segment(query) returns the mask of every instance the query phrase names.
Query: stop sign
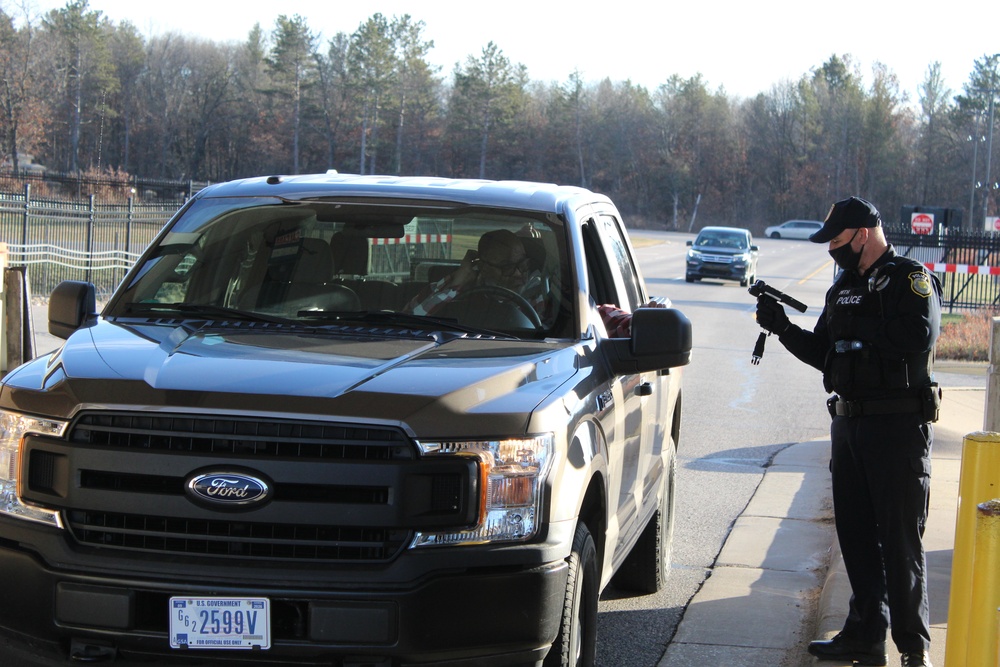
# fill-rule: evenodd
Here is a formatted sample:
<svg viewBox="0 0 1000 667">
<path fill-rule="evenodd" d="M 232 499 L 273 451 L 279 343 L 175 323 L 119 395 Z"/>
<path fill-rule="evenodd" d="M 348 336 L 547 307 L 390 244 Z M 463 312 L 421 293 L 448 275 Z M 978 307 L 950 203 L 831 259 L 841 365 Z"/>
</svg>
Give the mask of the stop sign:
<svg viewBox="0 0 1000 667">
<path fill-rule="evenodd" d="M 925 235 L 931 234 L 934 226 L 934 220 L 933 215 L 924 213 L 914 213 L 911 217 L 911 229 L 913 233 Z"/>
</svg>

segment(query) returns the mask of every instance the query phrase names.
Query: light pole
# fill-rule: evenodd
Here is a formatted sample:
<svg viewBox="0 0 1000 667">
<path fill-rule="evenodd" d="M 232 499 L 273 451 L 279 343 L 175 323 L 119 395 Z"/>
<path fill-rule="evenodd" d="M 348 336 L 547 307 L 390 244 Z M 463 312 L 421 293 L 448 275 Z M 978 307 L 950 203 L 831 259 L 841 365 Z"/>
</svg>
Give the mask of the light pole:
<svg viewBox="0 0 1000 667">
<path fill-rule="evenodd" d="M 973 219 L 975 208 L 975 194 L 977 186 L 976 179 L 976 174 L 978 158 L 978 145 L 986 139 L 980 135 L 980 122 L 981 114 L 975 113 L 975 126 L 974 133 L 968 137 L 968 141 L 973 142 L 972 177 L 970 187 L 969 225 L 973 225 Z"/>
<path fill-rule="evenodd" d="M 987 147 L 986 168 L 986 178 L 985 182 L 986 190 L 983 197 L 983 214 L 984 226 L 987 217 L 991 186 L 991 167 L 992 145 L 994 117 L 995 97 L 996 89 L 992 87 L 989 91 L 990 98 L 989 103 L 989 123 Z"/>
</svg>

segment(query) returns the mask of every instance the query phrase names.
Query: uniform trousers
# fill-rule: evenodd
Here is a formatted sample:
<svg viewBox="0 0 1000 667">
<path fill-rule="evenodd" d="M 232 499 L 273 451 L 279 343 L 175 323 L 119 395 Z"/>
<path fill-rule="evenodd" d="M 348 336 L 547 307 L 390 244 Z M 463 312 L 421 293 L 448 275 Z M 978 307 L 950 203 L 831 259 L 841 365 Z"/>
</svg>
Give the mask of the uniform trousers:
<svg viewBox="0 0 1000 667">
<path fill-rule="evenodd" d="M 831 429 L 832 450 L 831 461 L 832 482 L 836 529 L 852 591 L 848 616 L 843 629 L 844 636 L 872 642 L 884 641 L 890 625 L 892 639 L 901 653 L 927 650 L 930 644 L 926 560 L 922 541 L 929 506 L 930 462 L 933 428 L 919 413 L 834 417 Z"/>
</svg>

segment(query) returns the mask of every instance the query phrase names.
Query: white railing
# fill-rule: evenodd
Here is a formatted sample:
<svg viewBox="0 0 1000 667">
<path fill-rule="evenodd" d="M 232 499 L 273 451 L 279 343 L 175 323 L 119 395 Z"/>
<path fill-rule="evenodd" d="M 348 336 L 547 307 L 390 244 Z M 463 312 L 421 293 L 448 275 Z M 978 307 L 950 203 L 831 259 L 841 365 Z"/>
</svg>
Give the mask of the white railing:
<svg viewBox="0 0 1000 667">
<path fill-rule="evenodd" d="M 26 245 L 6 244 L 6 250 L 9 260 L 21 265 L 48 264 L 87 271 L 94 271 L 114 269 L 129 270 L 141 254 L 120 250 L 89 252 L 73 250 L 50 244 L 32 244 Z"/>
</svg>

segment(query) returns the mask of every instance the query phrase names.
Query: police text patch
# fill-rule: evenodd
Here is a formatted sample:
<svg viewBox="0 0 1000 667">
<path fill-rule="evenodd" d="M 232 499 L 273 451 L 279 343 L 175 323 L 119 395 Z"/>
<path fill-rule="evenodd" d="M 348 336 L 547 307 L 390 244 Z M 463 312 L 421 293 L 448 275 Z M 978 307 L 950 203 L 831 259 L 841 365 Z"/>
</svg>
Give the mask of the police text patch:
<svg viewBox="0 0 1000 667">
<path fill-rule="evenodd" d="M 910 273 L 909 277 L 912 291 L 919 296 L 926 298 L 930 296 L 931 292 L 931 283 L 928 274 L 922 271 Z"/>
</svg>

